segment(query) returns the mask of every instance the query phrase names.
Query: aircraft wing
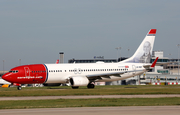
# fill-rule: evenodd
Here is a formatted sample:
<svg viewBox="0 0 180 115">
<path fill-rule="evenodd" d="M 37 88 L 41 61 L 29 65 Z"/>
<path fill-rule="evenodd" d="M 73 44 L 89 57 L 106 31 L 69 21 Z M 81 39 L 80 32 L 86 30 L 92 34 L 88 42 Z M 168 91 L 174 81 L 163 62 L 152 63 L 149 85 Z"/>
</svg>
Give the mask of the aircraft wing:
<svg viewBox="0 0 180 115">
<path fill-rule="evenodd" d="M 119 75 L 125 74 L 123 73 L 127 73 L 127 71 L 123 71 L 125 72 L 119 72 L 105 73 L 100 74 L 86 75 L 86 77 L 90 80 L 102 79 L 101 78 L 101 77 L 108 78 L 110 77 L 108 76 L 113 76 L 122 77 Z"/>
<path fill-rule="evenodd" d="M 173 62 L 157 62 L 158 58 L 158 56 L 155 61 L 154 61 L 152 65 L 150 64 L 146 64 L 142 66 L 147 69 L 149 68 L 150 69 L 154 67 L 155 66 L 166 65 L 171 63 Z"/>
<path fill-rule="evenodd" d="M 106 73 L 99 74 L 87 75 L 85 76 L 90 80 L 102 79 L 102 77 L 107 78 L 109 78 L 109 76 L 114 76 L 121 77 L 121 75 L 128 72 L 133 72 L 131 71 L 126 71 L 122 72 L 118 72 Z M 144 68 L 148 70 L 149 69 L 150 69 L 154 68 L 158 59 L 158 56 L 155 61 L 151 64 L 149 64 L 143 65 Z"/>
</svg>

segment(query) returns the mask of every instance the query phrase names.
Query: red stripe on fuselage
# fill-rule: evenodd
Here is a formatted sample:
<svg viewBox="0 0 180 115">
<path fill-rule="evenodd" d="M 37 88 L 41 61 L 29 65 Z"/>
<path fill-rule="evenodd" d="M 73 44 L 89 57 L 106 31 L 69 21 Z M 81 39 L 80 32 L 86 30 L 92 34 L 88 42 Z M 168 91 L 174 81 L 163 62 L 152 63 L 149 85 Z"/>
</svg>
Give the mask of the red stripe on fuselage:
<svg viewBox="0 0 180 115">
<path fill-rule="evenodd" d="M 42 64 L 35 64 L 31 65 L 25 65 L 16 67 L 10 70 L 12 72 L 9 72 L 5 74 L 4 74 L 2 78 L 12 83 L 27 84 L 42 83 L 44 83 L 46 79 L 47 75 L 47 71 L 45 66 Z M 16 72 L 17 71 L 19 72 Z"/>
</svg>

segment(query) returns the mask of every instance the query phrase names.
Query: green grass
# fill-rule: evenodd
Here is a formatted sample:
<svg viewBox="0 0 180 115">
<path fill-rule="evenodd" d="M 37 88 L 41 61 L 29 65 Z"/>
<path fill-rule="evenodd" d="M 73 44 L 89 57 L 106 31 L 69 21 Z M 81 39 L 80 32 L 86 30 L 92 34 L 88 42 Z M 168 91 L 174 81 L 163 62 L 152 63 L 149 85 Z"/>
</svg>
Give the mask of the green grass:
<svg viewBox="0 0 180 115">
<path fill-rule="evenodd" d="M 72 88 L 67 86 L 55 87 L 48 87 L 34 88 L 30 87 L 22 88 L 22 90 L 17 90 L 17 88 L 16 87 L 8 88 L 0 88 L 0 97 L 4 97 L 23 96 L 58 96 L 77 95 L 130 95 L 155 94 L 180 94 L 180 86 L 153 86 L 149 85 L 147 86 L 97 86 L 93 89 L 88 89 L 85 87 L 81 87 L 78 89 L 70 89 Z"/>
<path fill-rule="evenodd" d="M 176 105 L 180 105 L 180 98 L 179 98 L 173 97 L 175 98 L 134 98 L 126 99 L 128 98 L 108 99 L 105 98 L 101 99 L 102 98 L 94 99 L 65 99 L 47 100 L 28 100 L 10 101 L 0 101 L 0 109 L 19 109 L 38 108 L 56 108 L 75 107 L 98 107 L 117 106 L 165 106 Z"/>
<path fill-rule="evenodd" d="M 180 94 L 180 86 L 154 86 L 148 85 L 146 86 L 97 86 L 93 89 L 88 89 L 85 87 L 81 87 L 78 89 L 70 89 L 72 88 L 67 86 L 59 87 L 50 87 L 32 88 L 28 87 L 21 90 L 17 90 L 16 87 L 12 88 L 0 88 L 0 97 L 4 97 L 23 96 L 56 96 L 77 95 L 124 95 L 153 94 Z M 176 105 L 180 105 L 180 98 L 176 97 L 172 98 L 116 98 L 108 99 L 104 98 L 92 99 L 66 99 L 44 100 L 29 100 L 7 101 L 0 101 L 0 109 L 13 109 L 34 108 L 54 108 L 75 107 L 95 107 L 116 106 L 159 106 Z"/>
</svg>

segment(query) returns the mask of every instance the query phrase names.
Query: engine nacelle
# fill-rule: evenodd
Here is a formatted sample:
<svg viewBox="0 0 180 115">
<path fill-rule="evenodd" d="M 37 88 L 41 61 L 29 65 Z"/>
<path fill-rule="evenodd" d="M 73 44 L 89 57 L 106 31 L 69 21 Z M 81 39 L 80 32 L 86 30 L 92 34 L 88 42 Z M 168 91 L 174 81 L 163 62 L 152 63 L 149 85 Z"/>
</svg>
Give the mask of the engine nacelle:
<svg viewBox="0 0 180 115">
<path fill-rule="evenodd" d="M 71 86 L 87 86 L 89 83 L 89 81 L 86 76 L 75 76 L 77 77 L 72 77 L 70 78 L 70 82 Z"/>
</svg>

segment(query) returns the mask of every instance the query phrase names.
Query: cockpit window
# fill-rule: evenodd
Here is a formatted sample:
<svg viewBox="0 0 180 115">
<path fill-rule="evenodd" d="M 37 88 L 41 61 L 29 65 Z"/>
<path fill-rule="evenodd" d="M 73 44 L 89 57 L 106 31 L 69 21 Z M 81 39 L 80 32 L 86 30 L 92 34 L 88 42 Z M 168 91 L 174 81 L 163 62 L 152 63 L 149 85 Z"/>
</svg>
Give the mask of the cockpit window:
<svg viewBox="0 0 180 115">
<path fill-rule="evenodd" d="M 9 73 L 18 73 L 18 70 L 12 70 L 14 71 L 9 71 Z"/>
</svg>

